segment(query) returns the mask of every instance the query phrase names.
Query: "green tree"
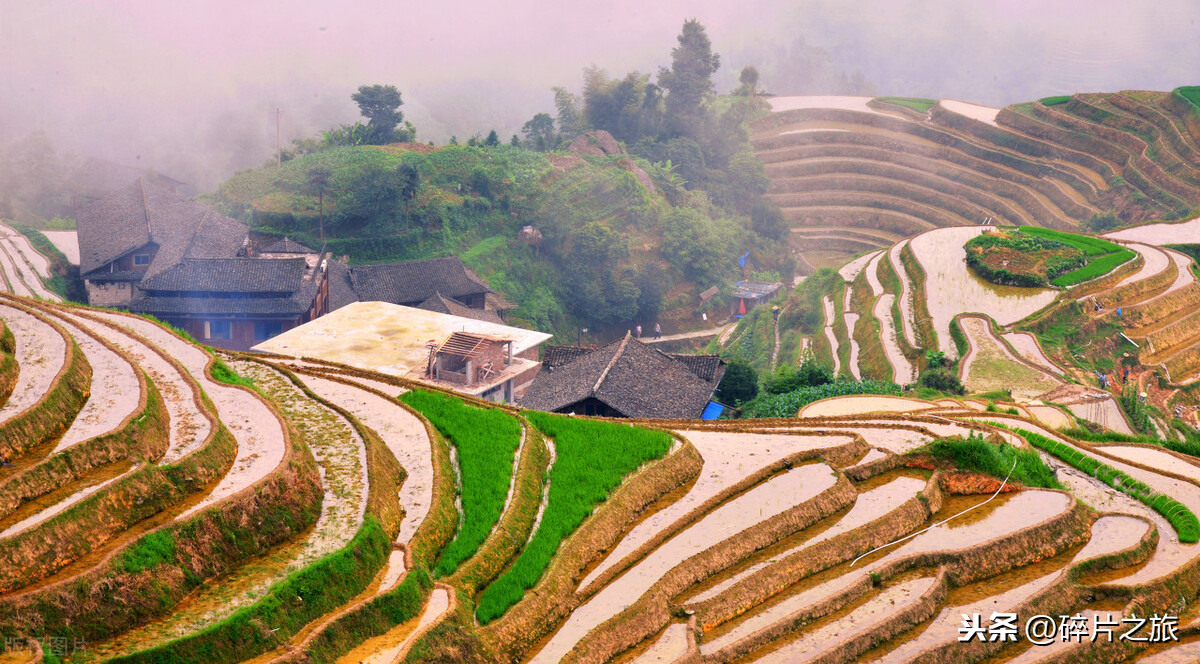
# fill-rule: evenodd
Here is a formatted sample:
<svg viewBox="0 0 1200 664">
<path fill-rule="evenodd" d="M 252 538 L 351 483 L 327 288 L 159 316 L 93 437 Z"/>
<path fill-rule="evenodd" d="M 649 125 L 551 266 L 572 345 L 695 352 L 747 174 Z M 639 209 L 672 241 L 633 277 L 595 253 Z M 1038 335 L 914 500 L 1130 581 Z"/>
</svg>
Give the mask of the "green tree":
<svg viewBox="0 0 1200 664">
<path fill-rule="evenodd" d="M 716 391 L 716 397 L 723 403 L 736 406 L 751 400 L 758 394 L 758 377 L 753 367 L 746 363 L 738 361 L 733 361 L 728 364 L 724 375 Z"/>
<path fill-rule="evenodd" d="M 710 285 L 720 282 L 727 272 L 732 261 L 731 252 L 733 248 L 731 240 L 715 220 L 697 210 L 684 208 L 673 210 L 664 216 L 662 226 L 663 237 L 661 253 L 689 279 L 701 285 Z"/>
<path fill-rule="evenodd" d="M 788 235 L 789 227 L 778 206 L 766 199 L 760 197 L 752 207 L 750 215 L 752 230 L 765 237 L 779 241 L 783 240 Z"/>
<path fill-rule="evenodd" d="M 330 222 L 353 228 L 365 228 L 368 235 L 377 236 L 392 232 L 394 224 L 401 219 L 402 208 L 408 198 L 416 193 L 411 174 L 402 166 L 392 170 L 381 166 L 371 166 L 362 170 L 351 182 L 346 193 L 340 197 L 335 218 Z"/>
<path fill-rule="evenodd" d="M 324 194 L 328 187 L 332 179 L 332 171 L 327 168 L 318 166 L 309 169 L 307 176 L 307 183 L 309 190 L 314 192 L 318 195 L 319 203 L 319 227 L 320 237 L 323 242 L 324 238 L 324 223 L 323 202 Z"/>
<path fill-rule="evenodd" d="M 493 128 L 489 133 L 484 141 L 484 145 L 488 147 L 497 147 L 500 143 L 497 132 Z"/>
<path fill-rule="evenodd" d="M 519 138 L 516 134 L 512 134 L 510 141 L 510 146 L 515 147 L 520 147 L 520 142 Z"/>
<path fill-rule="evenodd" d="M 524 124 L 521 131 L 524 136 L 540 151 L 546 150 L 546 146 L 553 144 L 554 128 L 554 120 L 548 113 L 538 113 L 530 120 Z"/>
<path fill-rule="evenodd" d="M 403 104 L 400 91 L 394 86 L 377 85 L 367 86 L 359 86 L 357 93 L 352 95 L 352 99 L 358 106 L 362 115 L 368 119 L 367 127 L 369 131 L 368 143 L 373 144 L 383 144 L 393 141 L 395 128 L 403 121 L 403 115 L 398 109 Z"/>
<path fill-rule="evenodd" d="M 740 85 L 735 94 L 742 96 L 753 96 L 757 94 L 759 78 L 759 73 L 756 67 L 752 66 L 746 66 L 740 71 L 739 80 Z"/>
<path fill-rule="evenodd" d="M 667 91 L 665 102 L 668 122 L 676 133 L 695 132 L 697 121 L 703 117 L 703 104 L 714 92 L 712 76 L 720 67 L 720 56 L 713 52 L 711 43 L 702 24 L 697 19 L 690 19 L 684 23 L 678 39 L 678 46 L 672 50 L 672 64 L 669 69 L 664 68 L 659 71 L 659 85 Z"/>
<path fill-rule="evenodd" d="M 553 90 L 557 114 L 556 121 L 559 133 L 564 140 L 570 140 L 582 133 L 586 130 L 583 117 L 580 108 L 580 101 L 578 97 L 563 87 L 554 87 Z"/>
</svg>

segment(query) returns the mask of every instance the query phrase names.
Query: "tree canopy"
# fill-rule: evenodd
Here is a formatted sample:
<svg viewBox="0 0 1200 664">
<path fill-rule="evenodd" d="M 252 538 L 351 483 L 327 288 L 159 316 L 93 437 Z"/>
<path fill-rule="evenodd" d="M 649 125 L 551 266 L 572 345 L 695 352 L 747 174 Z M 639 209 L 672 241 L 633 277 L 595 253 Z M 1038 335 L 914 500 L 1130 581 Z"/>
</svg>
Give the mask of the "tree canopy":
<svg viewBox="0 0 1200 664">
<path fill-rule="evenodd" d="M 665 102 L 668 117 L 678 131 L 687 131 L 687 122 L 702 114 L 702 103 L 714 93 L 712 76 L 720 67 L 720 56 L 713 52 L 711 43 L 702 24 L 695 18 L 685 22 L 678 38 L 679 45 L 672 50 L 672 66 L 661 69 L 659 75 L 659 85 L 667 91 Z"/>
<path fill-rule="evenodd" d="M 403 114 L 398 109 L 403 104 L 401 94 L 395 86 L 385 85 L 359 86 L 357 93 L 352 95 L 352 99 L 358 106 L 362 115 L 368 119 L 367 127 L 368 131 L 367 142 L 371 144 L 381 144 L 393 142 L 396 127 L 403 121 Z"/>
</svg>

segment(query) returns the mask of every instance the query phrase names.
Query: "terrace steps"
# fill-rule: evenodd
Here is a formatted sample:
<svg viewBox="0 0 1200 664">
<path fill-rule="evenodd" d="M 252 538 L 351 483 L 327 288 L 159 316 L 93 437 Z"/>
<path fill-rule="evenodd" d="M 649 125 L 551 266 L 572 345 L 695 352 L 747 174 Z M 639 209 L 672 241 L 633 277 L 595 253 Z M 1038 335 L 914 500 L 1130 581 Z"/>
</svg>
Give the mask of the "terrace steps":
<svg viewBox="0 0 1200 664">
<path fill-rule="evenodd" d="M 964 225 L 970 223 L 966 219 L 949 212 L 917 202 L 884 194 L 875 195 L 869 192 L 839 191 L 826 190 L 804 194 L 792 194 L 774 199 L 781 208 L 785 217 L 793 227 L 811 227 L 835 225 L 862 228 L 875 228 L 904 235 L 912 235 L 940 226 Z"/>
<path fill-rule="evenodd" d="M 878 174 L 909 182 L 942 179 L 966 186 L 973 190 L 988 193 L 1021 215 L 1023 219 L 1036 221 L 1038 225 L 1059 226 L 1076 224 L 1054 202 L 1036 190 L 1028 189 L 996 176 L 982 174 L 937 160 L 874 149 L 866 154 L 859 154 L 855 151 L 833 155 L 804 155 L 803 160 L 782 164 L 772 164 L 767 171 L 773 181 L 785 181 L 790 178 L 821 174 Z"/>
<path fill-rule="evenodd" d="M 1085 195 L 1062 180 L 1044 178 L 1043 169 L 1029 168 L 1025 170 L 969 155 L 949 147 L 930 148 L 914 145 L 900 146 L 893 142 L 877 141 L 870 136 L 847 132 L 822 137 L 822 142 L 811 142 L 760 154 L 769 176 L 786 172 L 796 164 L 806 159 L 827 157 L 856 158 L 895 162 L 919 167 L 927 166 L 942 170 L 951 169 L 958 173 L 973 174 L 979 178 L 989 178 L 1018 186 L 1041 199 L 1043 203 L 1074 219 L 1097 211 Z M 1094 194 L 1094 190 L 1080 186 Z"/>
</svg>

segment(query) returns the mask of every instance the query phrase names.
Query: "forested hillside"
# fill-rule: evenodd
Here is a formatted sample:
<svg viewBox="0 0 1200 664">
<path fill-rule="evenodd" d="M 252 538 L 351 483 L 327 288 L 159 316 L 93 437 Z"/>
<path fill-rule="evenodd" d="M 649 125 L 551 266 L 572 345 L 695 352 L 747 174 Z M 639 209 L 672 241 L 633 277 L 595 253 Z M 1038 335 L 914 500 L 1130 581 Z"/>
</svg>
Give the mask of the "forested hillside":
<svg viewBox="0 0 1200 664">
<path fill-rule="evenodd" d="M 654 84 L 649 74 L 634 72 L 613 80 L 595 66 L 585 71 L 582 97 L 556 88 L 556 117 L 540 112 L 505 145 L 495 133 L 440 147 L 412 141 L 417 129 L 402 121 L 399 93 L 389 86 L 364 86 L 355 97 L 369 123 L 345 126 L 297 143 L 284 162 L 238 173 L 201 199 L 271 236 L 287 236 L 315 247 L 323 244 L 353 264 L 458 255 L 497 290 L 519 305 L 513 320 L 541 329 L 576 334 L 579 327 L 622 329 L 661 320 L 670 332 L 702 324 L 699 292 L 715 285 L 727 293 L 732 280 L 754 275 L 790 280 L 794 265 L 784 242 L 783 218 L 764 201 L 767 179 L 750 146 L 747 123 L 767 110 L 756 94 L 757 75 L 748 67 L 736 95 L 717 97 L 710 78 L 720 64 L 700 23 L 688 21 L 672 54 L 672 68 L 662 68 Z M 744 275 L 737 258 L 748 253 Z M 724 306 L 720 296 L 706 307 Z"/>
</svg>

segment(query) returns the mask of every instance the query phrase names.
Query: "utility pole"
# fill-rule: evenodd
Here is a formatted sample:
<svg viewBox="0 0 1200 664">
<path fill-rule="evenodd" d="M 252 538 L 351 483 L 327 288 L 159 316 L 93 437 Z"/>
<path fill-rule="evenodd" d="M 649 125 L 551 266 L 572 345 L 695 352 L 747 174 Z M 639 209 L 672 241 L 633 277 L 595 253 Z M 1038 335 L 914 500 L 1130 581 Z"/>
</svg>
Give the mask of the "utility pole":
<svg viewBox="0 0 1200 664">
<path fill-rule="evenodd" d="M 281 137 L 280 122 L 281 110 L 278 106 L 275 111 L 276 121 L 277 164 L 277 168 L 281 166 Z"/>
</svg>

